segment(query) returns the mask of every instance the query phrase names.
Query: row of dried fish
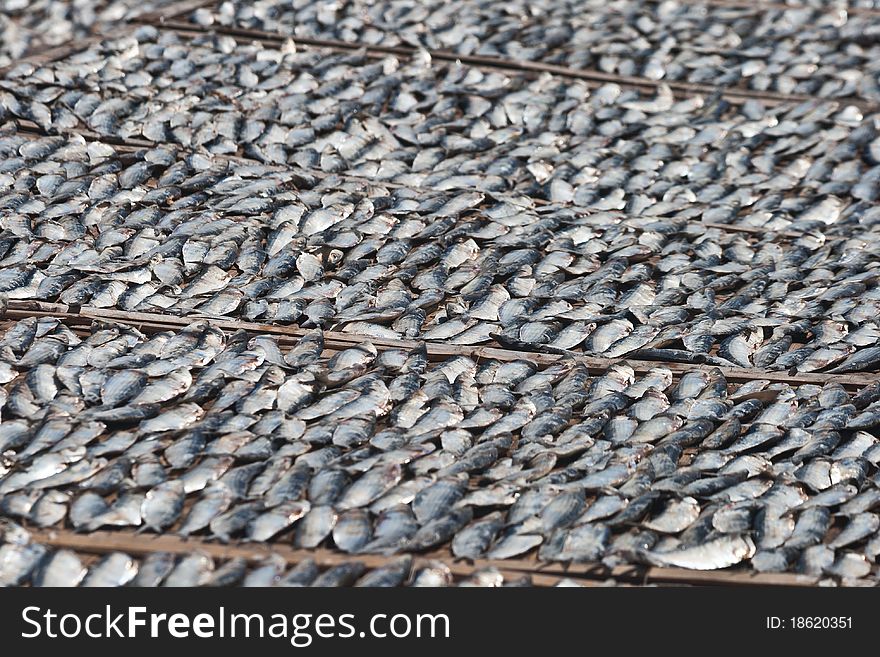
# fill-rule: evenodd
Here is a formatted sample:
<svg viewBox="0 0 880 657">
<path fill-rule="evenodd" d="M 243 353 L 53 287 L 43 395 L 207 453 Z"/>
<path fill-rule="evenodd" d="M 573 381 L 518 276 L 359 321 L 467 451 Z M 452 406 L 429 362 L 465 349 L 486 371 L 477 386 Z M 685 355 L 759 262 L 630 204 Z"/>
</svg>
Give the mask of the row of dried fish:
<svg viewBox="0 0 880 657">
<path fill-rule="evenodd" d="M 89 36 L 92 31 L 101 26 L 118 26 L 122 21 L 169 4 L 172 0 L 148 0 L 141 2 L 133 0 L 1 0 L 0 5 L 0 67 L 12 65 L 22 58 L 35 54 L 46 49 Z"/>
<path fill-rule="evenodd" d="M 266 587 L 271 586 L 294 587 L 395 587 L 402 586 L 425 587 L 460 586 L 475 587 L 531 586 L 531 577 L 527 574 L 512 578 L 493 568 L 478 569 L 468 577 L 454 576 L 448 565 L 437 559 L 414 567 L 412 557 L 401 556 L 380 567 L 369 568 L 357 560 L 320 568 L 311 558 L 289 567 L 281 557 L 271 555 L 256 563 L 237 558 L 217 562 L 208 555 L 197 551 L 183 557 L 166 552 L 156 552 L 139 559 L 122 552 L 112 552 L 102 557 L 86 555 L 67 549 L 53 549 L 33 540 L 24 528 L 7 522 L 0 532 L 0 586 L 77 587 L 159 587 Z M 559 586 L 578 586 L 572 579 L 560 579 Z"/>
<path fill-rule="evenodd" d="M 52 319 L 20 321 L 6 332 L 0 351 L 6 361 L 0 448 L 4 455 L 0 505 L 3 515 L 42 526 L 65 525 L 85 532 L 105 527 L 132 527 L 228 540 L 285 540 L 305 549 L 325 545 L 350 553 L 408 553 L 448 546 L 456 557 L 506 559 L 536 550 L 541 560 L 651 564 L 699 569 L 723 568 L 750 561 L 757 570 L 791 570 L 850 579 L 868 576 L 880 548 L 880 488 L 877 475 L 880 383 L 851 395 L 839 385 L 793 387 L 756 380 L 731 391 L 720 370 L 696 369 L 677 379 L 663 366 L 640 376 L 623 363 L 596 377 L 572 360 L 540 370 L 527 361 L 474 361 L 464 356 L 429 364 L 422 349 L 378 351 L 367 343 L 323 358 L 321 333 L 311 333 L 290 348 L 265 336 L 225 335 L 205 323 L 148 338 L 127 327 L 99 326 L 83 340 Z"/>
<path fill-rule="evenodd" d="M 652 96 L 612 84 L 591 90 L 585 82 L 547 75 L 537 79 L 456 64 L 438 65 L 423 58 L 374 60 L 360 53 L 336 54 L 314 49 L 294 52 L 238 43 L 226 36 L 191 39 L 145 27 L 133 39 L 119 39 L 38 69 L 25 65 L 10 73 L 0 94 L 0 113 L 34 121 L 47 131 L 73 133 L 86 128 L 114 138 L 143 138 L 218 155 L 237 154 L 268 163 L 298 166 L 421 187 L 515 191 L 596 210 L 625 210 L 632 216 L 650 216 L 700 203 L 711 221 L 777 229 L 809 217 L 830 225 L 843 217 L 873 224 L 877 211 L 872 202 L 880 197 L 880 142 L 874 117 L 830 103 L 767 108 L 754 101 L 736 109 L 717 97 L 676 100 L 664 85 Z"/>
<path fill-rule="evenodd" d="M 877 0 L 785 0 L 784 3 L 775 3 L 799 7 L 800 6 L 814 7 L 820 9 L 840 9 L 853 11 L 857 14 L 859 10 L 876 10 L 880 9 L 880 2 Z"/>
<path fill-rule="evenodd" d="M 383 339 L 420 338 L 470 346 L 495 342 L 523 350 L 578 351 L 611 358 L 623 356 L 808 372 L 824 370 L 863 371 L 875 368 L 880 357 L 876 319 L 880 304 L 873 232 L 844 227 L 778 240 L 771 235 L 756 237 L 700 226 L 695 208 L 639 222 L 614 212 L 589 212 L 553 204 L 535 207 L 528 198 L 470 192 L 428 192 L 279 170 L 263 165 L 180 155 L 165 147 L 121 157 L 109 146 L 76 139 L 7 137 L 0 142 L 5 164 L 0 241 L 0 292 L 11 299 L 48 301 L 132 311 L 227 317 L 331 328 Z M 802 228 L 817 228 L 816 222 L 804 221 Z M 835 230 L 854 237 L 834 237 Z"/>
<path fill-rule="evenodd" d="M 348 0 L 341 2 L 262 0 L 255 2 L 225 0 L 217 6 L 195 10 L 189 19 L 200 25 L 256 29 L 295 37 L 339 40 L 366 45 L 401 46 L 501 58 L 516 61 L 535 61 L 612 74 L 701 84 L 743 87 L 756 91 L 811 95 L 824 98 L 854 96 L 875 101 L 880 99 L 876 17 L 828 7 L 715 6 L 710 3 L 631 0 L 591 0 L 491 3 L 474 0 L 450 0 L 428 4 L 412 0 Z"/>
</svg>

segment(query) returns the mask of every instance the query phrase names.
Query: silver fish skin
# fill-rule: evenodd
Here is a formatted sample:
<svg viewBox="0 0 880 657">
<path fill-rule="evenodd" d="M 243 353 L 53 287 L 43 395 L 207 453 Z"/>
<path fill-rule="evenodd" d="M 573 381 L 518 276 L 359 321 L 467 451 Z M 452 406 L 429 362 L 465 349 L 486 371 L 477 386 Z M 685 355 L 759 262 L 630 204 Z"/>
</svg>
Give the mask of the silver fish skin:
<svg viewBox="0 0 880 657">
<path fill-rule="evenodd" d="M 206 587 L 228 587 L 240 585 L 247 574 L 248 570 L 248 564 L 244 559 L 238 558 L 233 558 L 220 566 L 209 572 L 201 579 Z"/>
<path fill-rule="evenodd" d="M 663 533 L 676 534 L 682 531 L 692 524 L 700 514 L 700 505 L 694 498 L 686 497 L 681 500 L 670 500 L 661 513 L 650 520 L 643 523 L 646 528 Z"/>
<path fill-rule="evenodd" d="M 0 586 L 15 586 L 25 583 L 46 553 L 46 548 L 38 544 L 23 544 L 8 542 L 0 546 Z"/>
<path fill-rule="evenodd" d="M 157 587 L 161 585 L 165 578 L 173 569 L 175 564 L 176 558 L 173 554 L 166 552 L 155 552 L 148 555 L 140 562 L 137 574 L 131 583 L 132 586 L 141 587 Z"/>
<path fill-rule="evenodd" d="M 512 558 L 523 554 L 529 551 L 543 543 L 543 537 L 539 534 L 520 533 L 514 532 L 503 537 L 499 538 L 487 554 L 487 557 L 493 559 L 503 559 Z"/>
<path fill-rule="evenodd" d="M 854 516 L 850 517 L 849 522 L 843 529 L 829 544 L 830 547 L 836 549 L 847 547 L 875 533 L 880 525 L 880 518 L 876 514 L 868 513 L 862 513 Z"/>
<path fill-rule="evenodd" d="M 102 559 L 90 568 L 81 585 L 85 587 L 121 587 L 129 583 L 136 577 L 138 570 L 138 562 L 128 555 L 120 552 L 113 552 Z"/>
<path fill-rule="evenodd" d="M 294 538 L 294 545 L 301 548 L 315 548 L 330 535 L 338 519 L 338 512 L 331 505 L 317 505 L 311 507 L 308 513 L 298 522 Z"/>
<path fill-rule="evenodd" d="M 314 587 L 340 587 L 353 585 L 364 572 L 366 568 L 361 562 L 351 562 L 342 564 L 332 567 L 319 575 L 313 580 L 309 586 Z"/>
<path fill-rule="evenodd" d="M 610 537 L 610 531 L 608 526 L 602 523 L 579 525 L 567 530 L 556 530 L 542 546 L 538 553 L 539 559 L 547 561 L 562 561 L 580 563 L 595 562 L 601 559 L 607 550 Z"/>
<path fill-rule="evenodd" d="M 340 550 L 350 553 L 357 553 L 368 544 L 372 536 L 372 523 L 368 512 L 362 509 L 352 509 L 340 514 L 332 531 L 333 542 Z"/>
<path fill-rule="evenodd" d="M 458 557 L 473 559 L 481 558 L 486 552 L 495 537 L 504 526 L 503 515 L 499 512 L 493 512 L 467 526 L 456 534 L 451 545 L 453 554 Z"/>
<path fill-rule="evenodd" d="M 354 587 L 395 587 L 403 585 L 409 577 L 412 569 L 412 557 L 406 555 L 396 559 L 387 565 L 375 569 L 368 572 L 355 582 Z"/>
<path fill-rule="evenodd" d="M 208 583 L 215 569 L 214 561 L 207 555 L 196 552 L 182 557 L 163 581 L 162 587 L 191 587 L 204 585 Z"/>
<path fill-rule="evenodd" d="M 447 565 L 437 560 L 430 562 L 423 568 L 418 571 L 414 576 L 411 586 L 416 587 L 443 587 L 451 585 L 453 578 L 451 571 Z"/>
<path fill-rule="evenodd" d="M 461 499 L 465 492 L 465 482 L 458 478 L 442 479 L 418 492 L 412 502 L 412 508 L 419 523 L 423 525 L 435 518 L 445 513 L 457 502 Z"/>
<path fill-rule="evenodd" d="M 410 538 L 415 534 L 419 527 L 409 506 L 404 504 L 399 504 L 383 510 L 376 519 L 373 529 L 373 538 L 367 544 L 360 548 L 359 552 L 366 553 L 391 553 L 405 545 Z"/>
<path fill-rule="evenodd" d="M 276 506 L 252 520 L 247 529 L 247 538 L 252 541 L 265 542 L 288 529 L 309 512 L 311 505 L 308 501 L 293 501 Z"/>
<path fill-rule="evenodd" d="M 199 499 L 194 503 L 176 531 L 180 535 L 186 537 L 207 527 L 213 519 L 228 509 L 234 500 L 234 496 L 223 486 L 214 484 L 203 491 Z"/>
<path fill-rule="evenodd" d="M 33 585 L 41 587 L 78 587 L 88 572 L 76 553 L 69 550 L 63 549 L 53 553 L 40 568 L 33 578 Z"/>
<path fill-rule="evenodd" d="M 373 469 L 364 474 L 347 489 L 336 503 L 336 509 L 343 510 L 357 508 L 368 505 L 386 493 L 398 483 L 403 475 L 399 464 L 392 464 L 387 466 Z"/>
<path fill-rule="evenodd" d="M 308 586 L 317 577 L 320 572 L 314 560 L 307 558 L 299 562 L 288 571 L 278 582 L 278 586 L 293 587 L 299 587 Z"/>
<path fill-rule="evenodd" d="M 684 568 L 698 570 L 711 570 L 722 569 L 752 558 L 756 551 L 754 543 L 749 537 L 731 535 L 718 538 L 701 545 L 667 553 L 647 552 L 644 556 L 650 562 L 659 566 Z"/>
<path fill-rule="evenodd" d="M 212 535 L 223 543 L 228 543 L 236 536 L 244 532 L 249 525 L 257 518 L 262 510 L 262 504 L 258 502 L 248 502 L 233 506 L 228 510 L 216 516 L 210 521 L 209 526 Z"/>
<path fill-rule="evenodd" d="M 156 532 L 160 533 L 174 523 L 180 515 L 183 509 L 185 498 L 184 484 L 178 480 L 172 480 L 161 483 L 147 492 L 144 497 L 141 509 L 141 515 L 145 527 L 149 528 Z"/>
<path fill-rule="evenodd" d="M 433 519 L 419 529 L 406 546 L 409 550 L 423 551 L 449 540 L 474 517 L 471 508 L 467 508 L 453 509 L 449 514 Z"/>
</svg>

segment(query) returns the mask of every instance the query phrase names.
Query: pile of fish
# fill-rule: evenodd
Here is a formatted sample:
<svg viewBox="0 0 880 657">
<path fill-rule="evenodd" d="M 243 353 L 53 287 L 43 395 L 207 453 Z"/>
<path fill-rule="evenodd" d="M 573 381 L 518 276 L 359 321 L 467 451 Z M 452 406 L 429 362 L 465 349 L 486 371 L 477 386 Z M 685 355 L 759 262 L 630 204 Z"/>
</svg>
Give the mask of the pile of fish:
<svg viewBox="0 0 880 657">
<path fill-rule="evenodd" d="M 533 76 L 433 61 L 428 57 L 375 59 L 360 52 L 336 53 L 318 49 L 271 48 L 210 35 L 194 39 L 144 26 L 133 36 L 110 41 L 46 66 L 20 65 L 8 73 L 0 91 L 0 120 L 27 119 L 49 133 L 76 134 L 90 130 L 109 139 L 137 139 L 178 146 L 211 159 L 239 156 L 267 164 L 313 169 L 318 173 L 339 173 L 416 188 L 504 191 L 600 211 L 619 210 L 639 219 L 696 209 L 708 221 L 777 230 L 804 225 L 820 229 L 843 222 L 877 223 L 880 192 L 880 140 L 875 115 L 864 116 L 858 108 L 817 101 L 769 108 L 754 100 L 735 107 L 717 96 L 676 99 L 664 84 L 652 95 L 610 83 L 593 90 L 585 81 L 549 75 Z"/>
<path fill-rule="evenodd" d="M 623 361 L 596 375 L 572 358 L 541 368 L 526 360 L 473 360 L 464 356 L 429 362 L 424 348 L 379 350 L 367 342 L 326 355 L 323 334 L 316 329 L 292 343 L 239 331 L 228 336 L 207 322 L 147 336 L 128 326 L 96 324 L 85 337 L 52 318 L 29 318 L 13 324 L 0 339 L 4 404 L 0 408 L 0 514 L 26 524 L 89 531 L 115 527 L 227 541 L 281 541 L 301 548 L 330 547 L 352 554 L 407 554 L 446 548 L 458 559 L 509 559 L 536 552 L 540 561 L 639 564 L 715 569 L 742 564 L 760 571 L 793 571 L 851 581 L 869 576 L 880 547 L 879 441 L 872 433 L 880 424 L 880 383 L 851 394 L 839 384 L 790 386 L 763 380 L 730 386 L 719 370 L 703 366 L 678 377 L 662 366 L 638 373 Z"/>
<path fill-rule="evenodd" d="M 180 143 L 133 153 L 76 136 L 30 140 L 18 134 L 2 138 L 3 257 L 0 292 L 17 299 L 323 326 L 384 338 L 413 337 L 457 343 L 574 350 L 607 357 L 632 356 L 776 369 L 861 371 L 877 364 L 875 247 L 880 144 L 873 118 L 826 103 L 768 110 L 757 105 L 726 109 L 713 119 L 697 99 L 667 105 L 662 94 L 651 101 L 610 86 L 592 92 L 584 86 L 548 77 L 535 82 L 459 66 L 443 68 L 311 51 L 292 54 L 210 37 L 185 46 L 178 36 L 144 27 L 137 37 L 102 45 L 46 68 L 18 67 L 0 98 L 7 113 L 61 132 L 91 129 Z M 479 104 L 499 120 L 473 115 L 483 155 L 458 140 L 460 102 Z M 359 101 L 326 122 L 328 104 L 304 93 L 312 89 L 336 108 L 345 86 L 357 90 Z M 702 228 L 701 222 L 791 232 L 791 237 Z M 417 87 L 429 114 L 438 119 L 448 105 L 450 121 L 432 122 L 410 102 Z M 461 166 L 476 157 L 491 160 L 483 174 L 462 174 Z M 521 172 L 525 179 L 507 192 L 511 180 L 491 173 L 497 164 L 499 173 Z M 523 196 L 545 190 L 549 205 Z M 430 167 L 431 174 L 401 170 Z"/>
<path fill-rule="evenodd" d="M 171 3 L 171 0 L 0 0 L 0 67 L 12 65 L 22 58 L 36 54 L 46 49 L 89 36 L 94 29 L 115 25 L 122 21 Z"/>
<path fill-rule="evenodd" d="M 79 137 L 31 138 L 0 134 L 0 293 L 9 299 L 189 316 L 220 317 L 333 329 L 377 339 L 421 339 L 461 345 L 497 344 L 517 349 L 700 363 L 779 370 L 856 372 L 876 370 L 880 357 L 880 270 L 876 266 L 880 244 L 870 226 L 854 225 L 851 217 L 818 233 L 816 220 L 806 217 L 788 225 L 787 235 L 741 233 L 703 224 L 698 206 L 634 218 L 614 210 L 597 210 L 556 203 L 539 204 L 523 196 L 491 192 L 416 189 L 241 160 L 180 152 L 166 145 L 133 153 Z"/>
<path fill-rule="evenodd" d="M 876 15 L 861 15 L 824 2 L 812 7 L 719 6 L 707 3 L 646 0 L 546 0 L 497 3 L 483 0 L 461 0 L 427 3 L 416 0 L 346 0 L 342 2 L 293 2 L 282 0 L 225 0 L 217 6 L 197 9 L 189 19 L 206 27 L 218 26 L 255 29 L 303 38 L 338 40 L 366 45 L 399 46 L 559 65 L 617 75 L 823 97 L 856 97 L 876 102 L 880 96 Z"/>
<path fill-rule="evenodd" d="M 834 584 L 874 584 L 880 550 L 880 381 L 856 390 L 880 365 L 880 116 L 869 111 L 880 98 L 876 0 L 757 7 L 645 0 L 545 0 L 511 5 L 472 0 L 224 1 L 193 10 L 188 20 L 208 28 L 254 28 L 292 39 L 270 43 L 128 23 L 127 29 L 47 64 L 23 56 L 115 26 L 168 2 L 0 0 L 0 403 L 0 585 L 526 585 L 504 567 L 516 561 L 648 566 L 799 573 Z M 149 532 L 224 544 L 268 543 L 347 555 L 333 567 L 269 557 L 262 562 L 173 554 L 89 556 L 40 543 L 43 530 Z M 815 97 L 804 103 L 728 102 L 721 93 L 684 98 L 674 81 Z M 636 89 L 515 68 L 519 60 L 650 80 Z M 371 51 L 303 47 L 302 37 L 402 48 L 397 57 Z M 429 50 L 504 58 L 512 66 L 492 67 L 432 59 Z M 863 373 L 857 378 L 784 380 L 742 368 L 789 373 Z M 229 329 L 228 319 L 294 327 L 283 336 Z M 465 579 L 449 570 L 453 560 L 496 562 Z M 81 309 L 108 320 L 87 324 L 42 315 Z M 137 327 L 109 311 L 152 313 Z"/>
<path fill-rule="evenodd" d="M 876 0 L 786 0 L 785 4 L 798 7 L 805 6 L 819 8 L 834 8 L 846 10 L 856 10 L 857 13 L 860 10 L 880 10 L 880 1 Z"/>
<path fill-rule="evenodd" d="M 455 577 L 447 564 L 436 559 L 415 566 L 412 557 L 406 555 L 391 560 L 385 565 L 369 568 L 356 559 L 333 566 L 320 566 L 311 558 L 289 567 L 284 560 L 272 554 L 258 564 L 235 558 L 217 562 L 209 555 L 197 551 L 183 557 L 166 552 L 154 552 L 140 560 L 121 552 L 112 552 L 101 558 L 83 555 L 67 549 L 53 549 L 34 541 L 25 529 L 10 522 L 4 528 L 0 528 L 0 586 L 82 587 L 112 587 L 127 586 L 150 587 L 228 587 L 232 586 L 255 587 L 279 586 L 288 587 L 393 587 L 402 586 L 425 587 L 451 586 L 478 587 L 531 586 L 531 577 L 527 574 L 517 577 L 507 577 L 496 568 L 483 568 L 466 577 Z M 557 586 L 580 586 L 572 579 L 560 579 Z"/>
</svg>

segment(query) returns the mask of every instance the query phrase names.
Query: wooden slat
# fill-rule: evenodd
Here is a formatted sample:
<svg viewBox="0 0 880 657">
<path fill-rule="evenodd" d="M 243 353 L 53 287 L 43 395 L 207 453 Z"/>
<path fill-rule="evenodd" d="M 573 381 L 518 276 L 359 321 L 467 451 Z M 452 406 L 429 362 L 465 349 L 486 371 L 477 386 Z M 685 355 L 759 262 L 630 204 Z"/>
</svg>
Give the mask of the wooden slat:
<svg viewBox="0 0 880 657">
<path fill-rule="evenodd" d="M 182 317 L 149 313 L 119 311 L 86 307 L 71 308 L 63 304 L 11 301 L 5 315 L 6 319 L 20 319 L 32 316 L 55 317 L 73 326 L 86 326 L 93 321 L 104 321 L 128 324 L 146 331 L 178 330 L 196 321 L 207 321 L 225 331 L 243 330 L 251 333 L 277 336 L 282 343 L 294 341 L 306 334 L 308 330 L 294 327 L 192 316 Z M 807 373 L 790 374 L 783 372 L 751 368 L 717 367 L 709 365 L 683 364 L 674 362 L 602 358 L 576 354 L 571 357 L 595 373 L 605 372 L 610 365 L 625 362 L 639 374 L 661 365 L 668 367 L 675 375 L 698 369 L 718 369 L 730 382 L 746 382 L 760 379 L 791 384 L 823 384 L 834 381 L 851 389 L 864 387 L 880 380 L 880 373 L 853 374 Z M 439 360 L 457 356 L 467 356 L 476 360 L 493 359 L 504 361 L 526 359 L 543 368 L 569 357 L 561 355 L 521 351 L 497 347 L 461 346 L 427 341 L 426 346 L 429 357 Z M 324 331 L 325 344 L 331 348 L 343 349 L 368 341 L 381 350 L 396 349 L 411 349 L 419 345 L 420 341 L 376 338 L 336 331 Z"/>
<path fill-rule="evenodd" d="M 724 99 L 733 104 L 742 104 L 751 100 L 757 100 L 774 105 L 787 103 L 826 102 L 811 95 L 803 94 L 791 94 L 735 88 L 665 80 L 658 81 L 642 77 L 617 75 L 589 69 L 577 69 L 561 65 L 480 55 L 467 55 L 441 50 L 426 50 L 433 60 L 449 62 L 460 62 L 474 67 L 508 71 L 518 74 L 549 74 L 583 81 L 594 86 L 614 83 L 626 87 L 655 93 L 660 86 L 667 86 L 677 97 L 710 96 L 719 92 Z M 184 34 L 214 33 L 276 45 L 289 41 L 299 44 L 339 51 L 362 51 L 372 54 L 380 53 L 405 57 L 411 57 L 420 50 L 409 46 L 385 46 L 338 40 L 285 35 L 260 30 L 222 26 L 204 27 L 190 23 L 172 20 L 147 22 L 161 28 L 178 31 Z M 827 99 L 827 102 L 844 103 L 855 106 L 866 112 L 878 111 L 880 105 L 858 98 Z"/>
</svg>

